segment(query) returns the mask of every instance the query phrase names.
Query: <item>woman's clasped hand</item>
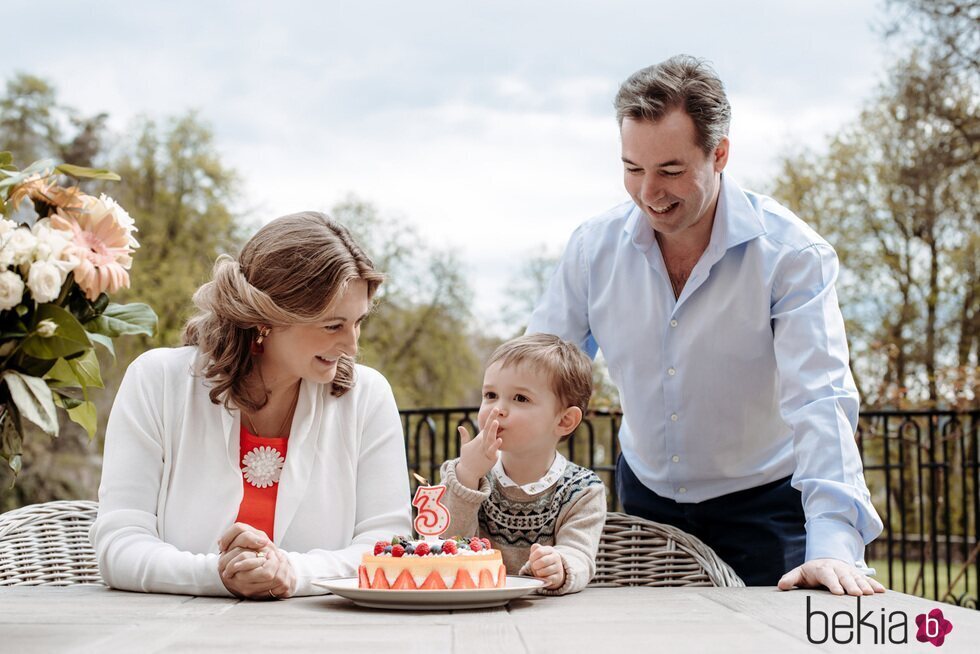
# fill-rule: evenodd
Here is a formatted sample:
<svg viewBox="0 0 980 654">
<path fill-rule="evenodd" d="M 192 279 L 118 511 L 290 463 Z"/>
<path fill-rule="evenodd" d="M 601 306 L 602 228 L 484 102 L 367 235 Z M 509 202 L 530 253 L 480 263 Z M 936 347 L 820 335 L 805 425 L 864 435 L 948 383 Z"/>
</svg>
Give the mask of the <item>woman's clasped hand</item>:
<svg viewBox="0 0 980 654">
<path fill-rule="evenodd" d="M 287 554 L 276 546 L 263 532 L 243 523 L 235 523 L 224 533 L 219 541 L 218 571 L 225 586 L 234 596 L 251 599 L 281 599 L 291 597 L 295 591 L 296 578 Z"/>
</svg>

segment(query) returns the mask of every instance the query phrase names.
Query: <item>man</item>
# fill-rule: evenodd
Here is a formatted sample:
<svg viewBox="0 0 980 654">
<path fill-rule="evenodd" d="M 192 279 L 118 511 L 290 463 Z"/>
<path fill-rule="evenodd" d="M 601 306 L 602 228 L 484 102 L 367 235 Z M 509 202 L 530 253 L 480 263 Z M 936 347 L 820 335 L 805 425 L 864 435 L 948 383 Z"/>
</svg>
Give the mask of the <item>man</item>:
<svg viewBox="0 0 980 654">
<path fill-rule="evenodd" d="M 530 319 L 528 332 L 549 332 L 577 343 L 592 356 L 601 348 L 620 395 L 625 418 L 619 436 L 623 454 L 617 464 L 617 486 L 626 512 L 680 527 L 704 540 L 750 585 L 825 587 L 835 594 L 859 595 L 885 591 L 863 564 L 863 549 L 883 528 L 870 499 L 854 437 L 860 402 L 849 368 L 843 321 L 834 288 L 839 266 L 834 250 L 799 218 L 770 198 L 744 191 L 724 171 L 729 155 L 730 107 L 718 75 L 700 59 L 678 56 L 635 73 L 620 88 L 615 103 L 621 130 L 625 186 L 632 200 L 584 223 L 574 232 L 550 285 Z"/>
</svg>

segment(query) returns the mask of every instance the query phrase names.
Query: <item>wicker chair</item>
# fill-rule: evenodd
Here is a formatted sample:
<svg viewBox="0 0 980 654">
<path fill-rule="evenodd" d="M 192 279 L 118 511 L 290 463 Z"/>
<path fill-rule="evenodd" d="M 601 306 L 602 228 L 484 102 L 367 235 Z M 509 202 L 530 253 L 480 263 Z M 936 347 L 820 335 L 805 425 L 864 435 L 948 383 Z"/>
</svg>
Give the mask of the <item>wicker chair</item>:
<svg viewBox="0 0 980 654">
<path fill-rule="evenodd" d="M 0 587 L 21 586 L 91 584 L 104 585 L 88 535 L 89 529 L 97 514 L 98 504 L 93 501 L 56 501 L 28 506 L 0 514 Z M 598 587 L 633 586 L 705 586 L 738 587 L 745 584 L 711 549 L 698 539 L 676 528 L 621 513 L 609 512 L 607 516 L 598 552 L 596 574 L 590 585 Z"/>
<path fill-rule="evenodd" d="M 655 586 L 660 587 L 685 586 L 744 587 L 744 583 L 730 567 L 720 559 L 714 551 L 697 538 L 677 528 L 622 513 L 609 512 L 607 516 L 599 547 L 596 574 L 589 586 L 598 587 L 633 586 Z"/>
<path fill-rule="evenodd" d="M 98 504 L 93 501 L 55 501 L 23 507 L 0 514 L 0 587 L 15 586 L 65 586 L 77 584 L 104 584 L 99 572 L 95 555 L 89 540 L 89 530 L 97 514 Z"/>
</svg>

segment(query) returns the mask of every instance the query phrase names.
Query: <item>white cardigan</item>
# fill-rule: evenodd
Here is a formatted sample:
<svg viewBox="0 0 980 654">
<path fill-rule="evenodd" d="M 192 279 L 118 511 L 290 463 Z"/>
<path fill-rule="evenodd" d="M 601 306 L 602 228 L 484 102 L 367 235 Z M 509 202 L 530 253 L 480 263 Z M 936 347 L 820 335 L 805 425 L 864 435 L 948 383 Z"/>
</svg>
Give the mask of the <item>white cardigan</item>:
<svg viewBox="0 0 980 654">
<path fill-rule="evenodd" d="M 199 351 L 193 347 L 151 350 L 132 362 L 117 393 L 107 427 L 98 517 L 90 532 L 102 576 L 111 587 L 128 590 L 201 595 L 229 595 L 218 574 L 218 538 L 236 519 L 243 494 L 239 447 L 240 414 L 211 403 L 204 378 L 191 373 Z M 340 398 L 332 397 L 327 386 L 302 381 L 277 498 L 275 521 L 275 544 L 287 552 L 297 577 L 297 596 L 323 593 L 309 582 L 317 577 L 354 576 L 362 553 L 376 541 L 411 532 L 408 479 L 402 428 L 391 388 L 380 372 L 356 365 L 355 386 Z"/>
</svg>

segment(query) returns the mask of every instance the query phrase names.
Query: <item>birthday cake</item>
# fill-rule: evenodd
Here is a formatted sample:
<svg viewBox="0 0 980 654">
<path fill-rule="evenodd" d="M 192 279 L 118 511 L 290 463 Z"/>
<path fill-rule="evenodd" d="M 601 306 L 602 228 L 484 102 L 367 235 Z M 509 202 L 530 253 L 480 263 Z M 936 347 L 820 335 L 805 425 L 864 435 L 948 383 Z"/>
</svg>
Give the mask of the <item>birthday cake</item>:
<svg viewBox="0 0 980 654">
<path fill-rule="evenodd" d="M 422 590 L 501 588 L 506 585 L 506 570 L 499 550 L 493 549 L 489 540 L 477 538 L 457 538 L 431 541 L 406 539 L 396 536 L 389 541 L 380 541 L 375 544 L 373 553 L 364 553 L 359 570 L 359 587 L 367 589 Z"/>
</svg>

